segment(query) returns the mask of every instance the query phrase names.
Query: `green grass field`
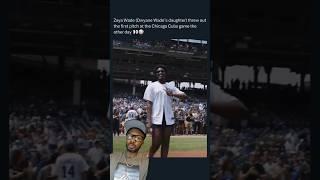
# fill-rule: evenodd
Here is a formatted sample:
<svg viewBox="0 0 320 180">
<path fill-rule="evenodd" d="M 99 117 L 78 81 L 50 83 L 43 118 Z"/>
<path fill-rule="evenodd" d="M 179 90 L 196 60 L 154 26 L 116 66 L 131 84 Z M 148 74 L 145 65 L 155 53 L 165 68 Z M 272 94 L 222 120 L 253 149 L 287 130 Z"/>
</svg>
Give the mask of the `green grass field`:
<svg viewBox="0 0 320 180">
<path fill-rule="evenodd" d="M 206 151 L 207 149 L 207 136 L 200 135 L 198 136 L 171 136 L 170 143 L 170 151 Z M 125 148 L 125 136 L 114 136 L 113 139 L 113 151 L 116 152 L 123 151 Z M 139 151 L 143 152 L 147 152 L 150 146 L 151 142 L 151 138 L 149 135 L 145 140 L 141 150 Z"/>
</svg>

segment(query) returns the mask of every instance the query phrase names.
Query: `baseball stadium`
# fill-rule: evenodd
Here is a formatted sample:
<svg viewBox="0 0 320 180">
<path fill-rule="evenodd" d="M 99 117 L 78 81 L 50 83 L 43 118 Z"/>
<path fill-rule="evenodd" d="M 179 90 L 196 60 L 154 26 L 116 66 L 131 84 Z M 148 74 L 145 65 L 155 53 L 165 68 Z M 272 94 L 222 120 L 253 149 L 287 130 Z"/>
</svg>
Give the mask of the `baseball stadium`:
<svg viewBox="0 0 320 180">
<path fill-rule="evenodd" d="M 314 152 L 311 145 L 311 129 L 313 121 L 311 99 L 316 101 L 311 92 L 318 92 L 311 88 L 311 82 L 315 84 L 316 78 L 310 77 L 316 67 L 312 61 L 311 40 L 312 4 L 308 2 L 276 1 L 270 2 L 232 0 L 229 4 L 214 0 L 211 6 L 213 24 L 210 49 L 211 59 L 211 83 L 238 103 L 230 103 L 230 108 L 219 108 L 223 103 L 211 102 L 209 121 L 199 134 L 191 129 L 191 134 L 178 130 L 171 138 L 169 157 L 181 155 L 180 151 L 187 152 L 205 150 L 207 139 L 209 140 L 210 153 L 202 155 L 210 158 L 210 179 L 220 180 L 225 179 L 319 179 L 312 176 L 318 174 L 315 166 L 311 166 Z M 95 1 L 45 0 L 33 1 L 13 0 L 9 9 L 8 37 L 10 37 L 9 52 L 4 60 L 8 59 L 8 97 L 9 106 L 7 115 L 9 132 L 9 179 L 43 180 L 52 177 L 49 170 L 56 165 L 56 159 L 64 152 L 65 140 L 73 140 L 79 160 L 84 159 L 89 167 L 85 166 L 87 180 L 108 179 L 109 152 L 121 150 L 124 138 L 121 132 L 113 134 L 112 109 L 108 113 L 110 97 L 110 55 L 109 51 L 110 33 L 108 24 L 110 7 L 107 1 Z M 207 48 L 201 50 L 202 44 L 182 41 L 169 40 L 168 45 L 158 42 L 129 42 L 113 41 L 113 48 L 113 64 L 113 86 L 118 87 L 122 86 L 127 87 L 126 93 L 138 102 L 142 99 L 144 88 L 153 79 L 150 73 L 157 62 L 149 61 L 152 57 L 169 66 L 171 78 L 178 88 L 190 94 L 187 89 L 194 86 L 190 91 L 204 92 L 200 83 L 205 84 L 203 89 L 208 89 L 206 69 L 200 62 L 207 60 Z M 149 134 L 142 150 L 147 151 L 151 138 Z M 246 111 L 245 115 L 234 109 L 235 104 Z M 121 94 L 113 90 L 113 97 L 122 98 Z M 68 171 L 69 176 L 83 173 Z M 210 129 L 208 137 L 204 134 L 206 128 Z M 137 61 L 144 66 L 136 67 Z M 187 45 L 192 48 L 185 51 Z M 187 157 L 194 156 L 190 152 Z M 175 170 L 182 171 L 177 166 Z M 200 156 L 198 151 L 195 156 Z"/>
<path fill-rule="evenodd" d="M 188 98 L 184 101 L 177 99 L 173 100 L 172 105 L 175 121 L 171 134 L 169 153 L 168 157 L 207 157 L 207 103 L 208 95 L 207 91 L 208 79 L 208 64 L 207 45 L 205 41 L 190 39 L 172 39 L 165 41 L 148 41 L 134 40 L 125 42 L 117 40 L 113 40 L 112 61 L 112 76 L 113 82 L 112 86 L 113 106 L 113 151 L 122 151 L 125 147 L 124 123 L 131 119 L 137 119 L 147 124 L 146 119 L 147 117 L 146 102 L 143 98 L 144 91 L 150 83 L 156 80 L 154 68 L 157 64 L 164 64 L 168 70 L 168 79 L 171 84 L 187 94 Z M 141 151 L 147 152 L 151 142 L 152 128 L 149 128 L 147 138 Z"/>
</svg>

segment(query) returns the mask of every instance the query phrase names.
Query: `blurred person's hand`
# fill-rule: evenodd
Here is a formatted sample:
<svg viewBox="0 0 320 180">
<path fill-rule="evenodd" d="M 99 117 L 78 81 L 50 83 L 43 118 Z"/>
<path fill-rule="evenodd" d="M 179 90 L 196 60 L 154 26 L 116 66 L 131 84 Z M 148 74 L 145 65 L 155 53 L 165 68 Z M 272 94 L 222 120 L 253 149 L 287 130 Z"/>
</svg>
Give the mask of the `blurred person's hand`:
<svg viewBox="0 0 320 180">
<path fill-rule="evenodd" d="M 104 171 L 98 170 L 97 170 L 94 175 L 94 176 L 99 177 L 103 175 Z"/>
</svg>

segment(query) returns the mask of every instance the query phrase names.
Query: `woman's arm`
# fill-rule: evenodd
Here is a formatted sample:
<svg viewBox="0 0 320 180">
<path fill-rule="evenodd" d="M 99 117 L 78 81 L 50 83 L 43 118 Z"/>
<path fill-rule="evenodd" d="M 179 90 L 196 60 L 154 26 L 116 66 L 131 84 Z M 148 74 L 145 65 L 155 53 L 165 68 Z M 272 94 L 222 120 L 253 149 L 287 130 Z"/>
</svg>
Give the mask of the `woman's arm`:
<svg viewBox="0 0 320 180">
<path fill-rule="evenodd" d="M 176 93 L 170 90 L 166 89 L 166 92 L 168 96 L 172 96 L 177 98 L 182 99 L 182 100 L 187 98 L 187 96 L 184 92 L 180 91 L 178 92 L 180 93 Z"/>
<path fill-rule="evenodd" d="M 173 94 L 173 96 L 183 100 L 184 99 L 188 98 L 187 97 L 187 95 L 183 92 L 178 94 Z"/>
</svg>

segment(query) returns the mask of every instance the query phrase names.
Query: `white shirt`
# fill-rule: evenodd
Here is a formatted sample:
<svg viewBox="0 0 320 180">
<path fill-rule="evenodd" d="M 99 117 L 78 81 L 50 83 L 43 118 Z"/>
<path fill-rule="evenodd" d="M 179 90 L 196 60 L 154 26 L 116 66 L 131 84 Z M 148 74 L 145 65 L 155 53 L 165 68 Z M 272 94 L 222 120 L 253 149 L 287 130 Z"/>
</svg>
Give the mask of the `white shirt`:
<svg viewBox="0 0 320 180">
<path fill-rule="evenodd" d="M 137 110 L 138 114 L 141 114 L 143 110 L 141 109 L 143 108 L 138 108 Z"/>
<path fill-rule="evenodd" d="M 172 97 L 171 97 L 166 94 L 166 88 L 172 91 L 176 94 L 180 94 L 184 93 L 177 88 L 173 86 L 170 86 L 169 83 L 162 84 L 158 81 L 157 81 L 148 85 L 145 91 L 143 99 L 147 100 L 152 102 L 152 113 L 151 117 L 152 121 L 152 124 L 161 125 L 162 123 L 163 115 L 165 112 L 165 117 L 166 125 L 173 125 L 175 120 L 174 119 L 174 115 L 172 109 Z"/>
<path fill-rule="evenodd" d="M 191 114 L 193 115 L 194 118 L 194 121 L 197 122 L 201 121 L 200 120 L 199 114 L 196 112 Z"/>
<path fill-rule="evenodd" d="M 58 180 L 81 180 L 82 176 L 81 178 L 82 173 L 88 170 L 90 168 L 89 167 L 83 157 L 78 154 L 74 153 L 65 153 L 63 154 L 57 158 L 55 165 L 53 167 L 52 171 L 52 175 L 57 176 L 58 178 Z"/>
<path fill-rule="evenodd" d="M 139 166 L 136 166 L 128 167 L 125 165 L 119 162 L 115 170 L 114 175 L 114 179 L 112 180 L 121 180 L 126 179 L 139 180 L 140 173 L 139 170 Z"/>
<path fill-rule="evenodd" d="M 199 105 L 199 109 L 201 112 L 204 108 L 204 106 L 201 102 Z"/>
</svg>

